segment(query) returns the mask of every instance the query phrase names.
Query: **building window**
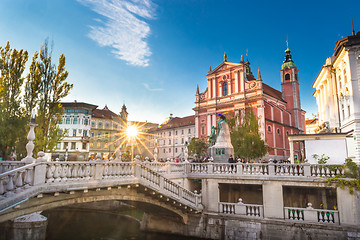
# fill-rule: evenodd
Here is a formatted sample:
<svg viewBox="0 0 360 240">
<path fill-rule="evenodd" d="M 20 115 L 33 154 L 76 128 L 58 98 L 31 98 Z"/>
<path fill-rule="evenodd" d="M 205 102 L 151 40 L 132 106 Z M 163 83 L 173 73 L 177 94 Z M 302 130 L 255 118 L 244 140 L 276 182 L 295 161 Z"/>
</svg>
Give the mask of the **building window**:
<svg viewBox="0 0 360 240">
<path fill-rule="evenodd" d="M 110 124 L 109 126 L 109 123 L 106 123 L 105 126 L 107 128 L 109 128 Z"/>
<path fill-rule="evenodd" d="M 271 132 L 271 126 L 268 126 L 268 132 Z"/>
<path fill-rule="evenodd" d="M 184 130 L 182 128 L 182 133 L 180 134 L 184 135 Z"/>
<path fill-rule="evenodd" d="M 286 135 L 289 135 L 289 133 L 290 132 L 286 131 Z"/>
<path fill-rule="evenodd" d="M 84 130 L 83 132 L 83 136 L 85 136 L 86 138 L 87 134 L 87 130 Z"/>
<path fill-rule="evenodd" d="M 98 125 L 99 128 L 102 128 L 102 122 L 99 122 Z"/>
<path fill-rule="evenodd" d="M 278 127 L 277 131 L 277 134 L 280 134 L 280 129 Z"/>
<path fill-rule="evenodd" d="M 73 129 L 73 136 L 76 136 L 76 129 Z"/>
<path fill-rule="evenodd" d="M 222 90 L 223 96 L 229 95 L 228 94 L 228 86 L 227 82 L 224 82 L 222 85 Z"/>
<path fill-rule="evenodd" d="M 169 145 L 171 145 L 171 140 L 169 138 Z"/>
<path fill-rule="evenodd" d="M 181 144 L 184 144 L 184 138 L 181 139 Z"/>
<path fill-rule="evenodd" d="M 177 129 L 175 132 L 175 135 L 177 135 Z"/>
<path fill-rule="evenodd" d="M 348 117 L 350 117 L 350 112 L 351 114 L 350 109 L 350 105 L 348 105 Z"/>
<path fill-rule="evenodd" d="M 177 153 L 177 148 L 175 148 L 175 153 Z"/>
<path fill-rule="evenodd" d="M 168 136 L 171 136 L 171 131 L 169 131 Z"/>
<path fill-rule="evenodd" d="M 169 148 L 169 153 L 171 153 L 171 148 Z"/>
<path fill-rule="evenodd" d="M 285 80 L 290 80 L 290 74 L 288 73 L 286 74 L 285 75 Z"/>
<path fill-rule="evenodd" d="M 59 141 L 56 146 L 56 149 L 60 149 L 61 147 L 61 143 Z"/>
<path fill-rule="evenodd" d="M 191 129 L 188 129 L 188 134 L 191 134 Z"/>
<path fill-rule="evenodd" d="M 116 124 L 114 124 L 114 128 L 117 129 L 118 127 L 118 125 Z"/>
<path fill-rule="evenodd" d="M 84 125 L 88 125 L 89 120 L 88 119 L 84 119 Z"/>
<path fill-rule="evenodd" d="M 66 124 L 70 124 L 70 118 L 66 118 Z"/>
<path fill-rule="evenodd" d="M 163 153 L 165 153 L 165 149 L 163 149 Z"/>
<path fill-rule="evenodd" d="M 64 150 L 68 149 L 68 142 L 64 142 Z"/>
<path fill-rule="evenodd" d="M 73 124 L 78 124 L 78 118 L 77 117 L 73 119 Z"/>
<path fill-rule="evenodd" d="M 341 109 L 342 107 L 342 117 L 344 120 L 345 116 L 345 113 L 344 106 L 343 103 Z"/>
<path fill-rule="evenodd" d="M 344 83 L 346 83 L 347 82 L 347 78 L 346 71 L 344 68 L 343 72 L 344 78 Z"/>
<path fill-rule="evenodd" d="M 339 89 L 343 88 L 342 87 L 341 76 L 339 76 Z"/>
<path fill-rule="evenodd" d="M 94 147 L 94 143 L 92 142 L 90 142 L 90 148 L 93 148 Z"/>
<path fill-rule="evenodd" d="M 94 137 L 94 132 L 91 132 L 91 137 Z"/>
<path fill-rule="evenodd" d="M 298 75 L 296 73 L 295 75 L 295 79 L 297 82 L 298 78 Z"/>
<path fill-rule="evenodd" d="M 71 149 L 74 150 L 76 149 L 76 142 L 71 142 Z"/>
<path fill-rule="evenodd" d="M 101 146 L 101 142 L 97 142 L 97 148 L 100 148 Z"/>
<path fill-rule="evenodd" d="M 91 123 L 91 127 L 95 127 L 95 122 L 93 120 Z"/>
<path fill-rule="evenodd" d="M 203 125 L 201 128 L 201 134 L 204 135 L 205 133 L 205 127 Z"/>
<path fill-rule="evenodd" d="M 87 143 L 82 143 L 82 149 L 85 150 L 87 149 Z"/>
</svg>

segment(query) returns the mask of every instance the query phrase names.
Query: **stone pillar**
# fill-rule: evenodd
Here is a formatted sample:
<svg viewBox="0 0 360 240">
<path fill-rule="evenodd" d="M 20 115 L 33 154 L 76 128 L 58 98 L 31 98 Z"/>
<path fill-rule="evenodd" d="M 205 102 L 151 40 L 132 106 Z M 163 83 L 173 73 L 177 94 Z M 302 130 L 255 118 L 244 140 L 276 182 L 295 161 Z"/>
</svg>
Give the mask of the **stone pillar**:
<svg viewBox="0 0 360 240">
<path fill-rule="evenodd" d="M 262 185 L 263 187 L 263 199 L 264 213 L 264 217 L 270 219 L 284 219 L 284 215 L 283 194 L 283 190 L 281 182 L 275 181 L 267 181 Z"/>
<path fill-rule="evenodd" d="M 13 240 L 44 240 L 46 239 L 47 217 L 43 216 L 38 213 L 31 213 L 33 214 L 26 215 L 19 217 L 12 221 L 8 221 L 0 224 L 0 239 Z"/>
<path fill-rule="evenodd" d="M 202 203 L 205 209 L 204 208 L 205 211 L 214 212 L 218 212 L 218 203 L 220 198 L 219 193 L 218 183 L 217 180 L 213 179 L 202 179 L 202 188 L 201 192 L 202 196 Z"/>
<path fill-rule="evenodd" d="M 360 192 L 355 190 L 354 194 L 350 194 L 349 190 L 346 186 L 343 190 L 339 187 L 338 186 L 336 190 L 337 192 L 337 201 L 339 213 L 340 224 L 343 225 L 348 225 L 359 226 L 360 224 Z"/>
</svg>

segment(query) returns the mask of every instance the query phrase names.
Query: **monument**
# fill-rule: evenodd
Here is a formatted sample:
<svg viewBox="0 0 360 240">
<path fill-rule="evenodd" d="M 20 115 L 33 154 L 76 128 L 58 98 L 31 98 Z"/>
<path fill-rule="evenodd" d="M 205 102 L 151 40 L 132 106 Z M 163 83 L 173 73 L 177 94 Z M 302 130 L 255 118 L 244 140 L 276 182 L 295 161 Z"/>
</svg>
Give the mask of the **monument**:
<svg viewBox="0 0 360 240">
<path fill-rule="evenodd" d="M 230 156 L 231 154 L 234 158 L 234 149 L 231 143 L 230 132 L 229 126 L 228 125 L 226 121 L 226 117 L 224 115 L 220 115 L 220 119 L 217 124 L 217 130 L 215 134 L 215 127 L 212 128 L 212 131 L 210 137 L 210 141 L 212 146 L 210 146 L 208 150 L 209 154 L 213 159 L 214 163 L 227 163 Z"/>
</svg>

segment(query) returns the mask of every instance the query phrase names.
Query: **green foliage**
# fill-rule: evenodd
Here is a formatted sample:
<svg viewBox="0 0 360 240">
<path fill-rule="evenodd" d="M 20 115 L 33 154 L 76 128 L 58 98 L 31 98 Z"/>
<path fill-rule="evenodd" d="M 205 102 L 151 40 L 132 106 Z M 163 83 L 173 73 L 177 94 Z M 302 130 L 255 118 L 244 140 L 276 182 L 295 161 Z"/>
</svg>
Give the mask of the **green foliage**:
<svg viewBox="0 0 360 240">
<path fill-rule="evenodd" d="M 49 49 L 47 39 L 40 49 L 40 54 L 35 53 L 32 64 L 31 64 L 26 86 L 27 86 L 32 90 L 28 93 L 33 100 L 28 102 L 28 107 L 35 105 L 38 113 L 37 120 L 38 124 L 36 138 L 36 146 L 35 151 L 52 151 L 55 147 L 57 143 L 65 134 L 59 134 L 60 130 L 58 126 L 60 122 L 63 111 L 60 101 L 69 94 L 73 86 L 65 81 L 69 73 L 65 69 L 65 57 L 62 53 L 59 58 L 58 68 L 52 62 L 52 58 L 51 54 L 52 50 Z M 29 113 L 33 109 L 27 109 Z M 31 69 L 32 65 L 36 68 Z"/>
<path fill-rule="evenodd" d="M 348 158 L 346 159 L 345 160 L 345 177 L 351 178 L 355 178 L 359 179 L 359 175 L 360 167 L 356 166 L 358 165 L 351 160 L 353 159 Z"/>
<path fill-rule="evenodd" d="M 22 76 L 25 69 L 25 65 L 28 59 L 28 55 L 27 51 L 21 50 L 20 51 L 11 48 L 8 41 L 5 47 L 0 47 L 0 125 L 0 154 L 4 159 L 8 159 L 11 152 L 17 152 L 16 146 L 25 133 L 25 125 L 24 110 L 21 105 L 22 100 L 21 97 L 21 90 L 24 80 Z M 25 149 L 25 144 L 22 148 Z"/>
<path fill-rule="evenodd" d="M 328 185 L 330 186 L 335 183 L 338 188 L 339 186 L 342 190 L 343 189 L 348 186 L 350 194 L 353 194 L 355 188 L 358 192 L 360 189 L 360 174 L 359 176 L 360 167 L 356 165 L 357 164 L 352 161 L 353 160 L 349 158 L 345 160 L 345 164 L 342 166 L 345 170 L 345 172 L 343 176 L 337 176 L 334 178 L 328 178 L 327 181 Z M 354 178 L 352 179 L 345 179 L 343 178 Z"/>
<path fill-rule="evenodd" d="M 229 126 L 231 130 L 231 141 L 234 148 L 234 152 L 235 156 L 239 156 L 240 158 L 251 159 L 263 157 L 267 152 L 267 148 L 259 133 L 259 127 L 257 118 L 252 109 L 253 108 L 247 108 L 241 122 L 241 125 L 237 124 L 237 116 L 228 119 Z"/>
<path fill-rule="evenodd" d="M 0 46 L 0 150 L 0 154 L 4 159 L 8 159 L 11 152 L 15 151 L 18 155 L 22 154 L 24 156 L 25 152 L 26 138 L 29 128 L 26 126 L 30 119 L 31 112 L 37 109 L 38 116 L 36 121 L 39 125 L 35 130 L 36 136 L 34 153 L 40 150 L 46 150 L 50 151 L 54 149 L 57 143 L 63 135 L 59 135 L 59 130 L 58 123 L 60 123 L 63 109 L 60 103 L 61 99 L 68 95 L 73 86 L 65 81 L 69 73 L 65 69 L 65 56 L 62 54 L 59 59 L 58 68 L 51 62 L 51 52 L 49 52 L 47 41 L 45 41 L 39 53 L 35 52 L 25 81 L 23 75 L 28 57 L 27 51 L 21 50 L 11 49 L 9 41 L 4 48 Z"/>
<path fill-rule="evenodd" d="M 320 156 L 316 154 L 313 154 L 312 156 L 318 163 L 319 164 L 326 164 L 330 157 L 326 156 L 324 155 L 326 154 L 323 154 Z"/>
<path fill-rule="evenodd" d="M 188 146 L 189 153 L 192 154 L 197 154 L 198 156 L 202 156 L 207 154 L 208 144 L 208 140 L 204 138 L 205 139 L 193 138 L 192 138 Z"/>
</svg>

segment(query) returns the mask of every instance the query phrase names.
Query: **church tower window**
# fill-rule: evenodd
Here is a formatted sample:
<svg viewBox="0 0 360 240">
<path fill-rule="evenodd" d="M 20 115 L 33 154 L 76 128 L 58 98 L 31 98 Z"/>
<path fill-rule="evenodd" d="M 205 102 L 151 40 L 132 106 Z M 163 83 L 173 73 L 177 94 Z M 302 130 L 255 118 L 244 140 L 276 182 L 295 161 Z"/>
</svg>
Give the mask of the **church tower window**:
<svg viewBox="0 0 360 240">
<path fill-rule="evenodd" d="M 290 74 L 288 73 L 286 74 L 285 75 L 285 80 L 290 80 Z"/>
<path fill-rule="evenodd" d="M 224 82 L 222 86 L 222 90 L 223 96 L 227 96 L 228 94 L 228 87 L 227 82 Z"/>
</svg>

